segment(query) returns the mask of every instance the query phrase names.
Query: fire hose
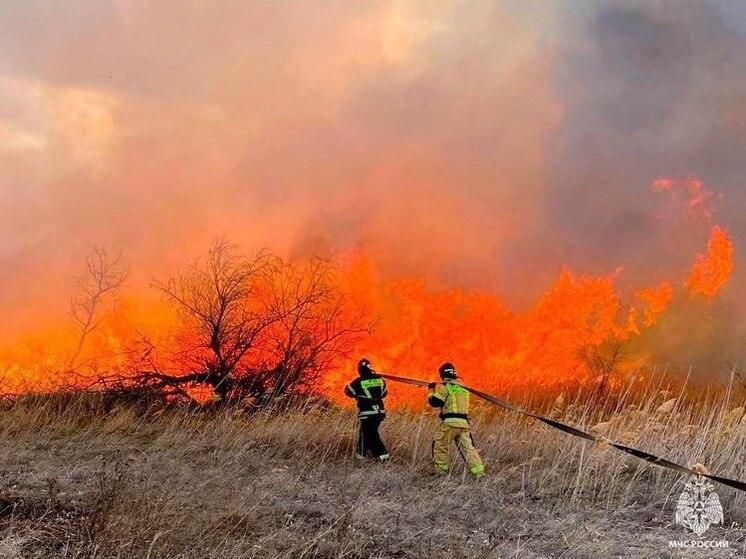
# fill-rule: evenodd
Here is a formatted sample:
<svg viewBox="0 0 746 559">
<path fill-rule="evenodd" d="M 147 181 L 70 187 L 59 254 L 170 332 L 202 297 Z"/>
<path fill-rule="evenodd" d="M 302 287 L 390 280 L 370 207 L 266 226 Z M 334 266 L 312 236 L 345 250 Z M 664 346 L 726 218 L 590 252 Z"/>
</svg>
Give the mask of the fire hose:
<svg viewBox="0 0 746 559">
<path fill-rule="evenodd" d="M 509 402 L 500 399 L 490 394 L 462 385 L 467 391 L 505 410 L 514 412 L 539 421 L 549 426 L 569 434 L 589 441 L 606 444 L 618 450 L 631 455 L 637 458 L 668 469 L 697 476 L 701 476 L 717 482 L 746 492 L 746 482 L 730 479 L 696 470 L 654 455 L 645 451 L 620 444 L 546 417 L 529 412 Z M 430 383 L 426 381 L 378 373 L 382 378 L 397 382 L 423 387 L 427 387 Z"/>
</svg>

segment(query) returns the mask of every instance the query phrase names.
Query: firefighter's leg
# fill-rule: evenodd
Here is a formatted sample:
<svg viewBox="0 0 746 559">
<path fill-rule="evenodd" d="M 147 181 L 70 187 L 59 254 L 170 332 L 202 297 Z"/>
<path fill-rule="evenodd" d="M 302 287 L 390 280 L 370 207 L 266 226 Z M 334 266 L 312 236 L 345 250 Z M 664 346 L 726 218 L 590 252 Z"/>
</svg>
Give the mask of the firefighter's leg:
<svg viewBox="0 0 746 559">
<path fill-rule="evenodd" d="M 361 419 L 359 423 L 359 427 L 358 438 L 356 448 L 356 458 L 360 460 L 364 460 L 366 456 L 367 449 L 366 444 L 366 421 Z"/>
<path fill-rule="evenodd" d="M 456 437 L 456 442 L 460 450 L 466 461 L 472 475 L 477 476 L 484 475 L 485 467 L 480 456 L 473 443 L 473 439 L 469 430 L 467 429 L 460 429 Z"/>
<path fill-rule="evenodd" d="M 379 416 L 379 417 L 368 420 L 371 424 L 369 444 L 369 447 L 374 457 L 380 460 L 386 460 L 390 458 L 387 450 L 379 434 L 379 428 L 384 418 Z"/>
<path fill-rule="evenodd" d="M 445 423 L 441 423 L 436 431 L 434 438 L 432 452 L 433 450 L 433 459 L 435 470 L 440 473 L 447 473 L 449 469 L 448 458 L 449 460 L 449 450 L 455 434 L 454 429 Z"/>
</svg>

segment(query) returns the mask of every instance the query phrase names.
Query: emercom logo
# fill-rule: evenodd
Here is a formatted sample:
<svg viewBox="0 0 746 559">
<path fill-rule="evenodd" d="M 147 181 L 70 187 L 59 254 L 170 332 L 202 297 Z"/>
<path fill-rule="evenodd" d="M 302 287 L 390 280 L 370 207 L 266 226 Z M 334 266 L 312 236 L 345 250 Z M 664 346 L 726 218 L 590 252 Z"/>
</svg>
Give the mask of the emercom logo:
<svg viewBox="0 0 746 559">
<path fill-rule="evenodd" d="M 676 524 L 683 526 L 699 536 L 703 534 L 714 524 L 723 524 L 723 510 L 718 495 L 713 491 L 714 486 L 703 478 L 698 478 L 686 484 L 685 488 L 678 500 L 675 515 Z"/>
<path fill-rule="evenodd" d="M 678 500 L 675 513 L 675 523 L 688 529 L 698 536 L 703 534 L 714 524 L 723 524 L 723 510 L 718 495 L 713 491 L 714 486 L 703 478 L 697 477 L 696 479 L 686 484 L 685 488 Z M 675 541 L 671 540 L 668 548 L 729 548 L 729 542 L 725 540 L 685 540 Z"/>
</svg>

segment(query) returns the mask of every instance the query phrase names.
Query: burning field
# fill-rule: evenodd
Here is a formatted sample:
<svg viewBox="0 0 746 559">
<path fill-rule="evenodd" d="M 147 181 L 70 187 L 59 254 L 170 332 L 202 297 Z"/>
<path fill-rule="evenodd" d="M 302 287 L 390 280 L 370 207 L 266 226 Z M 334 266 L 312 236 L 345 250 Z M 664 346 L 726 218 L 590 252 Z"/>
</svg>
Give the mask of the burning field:
<svg viewBox="0 0 746 559">
<path fill-rule="evenodd" d="M 70 286 L 66 325 L 60 325 L 64 316 L 41 318 L 39 330 L 15 339 L 8 335 L 2 355 L 4 392 L 9 395 L 32 391 L 155 384 L 171 397 L 195 398 L 201 403 L 281 395 L 301 388 L 338 401 L 355 356 L 368 355 L 382 371 L 430 378 L 444 359 L 455 360 L 475 387 L 501 392 L 528 389 L 540 394 L 571 386 L 621 387 L 632 374 L 641 383 L 654 369 L 648 338 L 667 318 L 708 313 L 731 278 L 735 248 L 727 228 L 713 222 L 712 193 L 695 177 L 678 182 L 662 178 L 652 183 L 651 190 L 666 196 L 692 226 L 699 225 L 701 249 L 678 274 L 647 286 L 624 280 L 623 266 L 602 277 L 579 273 L 564 265 L 544 293 L 522 310 L 513 310 L 497 293 L 480 288 L 432 287 L 424 277 L 385 278 L 376 257 L 361 247 L 324 257 L 282 258 L 266 251 L 249 256 L 225 239 L 215 241 L 207 255 L 146 287 L 127 284 L 134 275 L 125 253 L 99 248 L 90 250 Z M 416 404 L 418 397 L 406 389 L 391 398 L 395 404 Z"/>
<path fill-rule="evenodd" d="M 729 0 L 535 2 L 426 0 L 251 2 L 72 0 L 54 4 L 6 2 L 0 5 L 0 370 L 0 433 L 5 451 L 0 476 L 0 554 L 12 557 L 508 557 L 696 556 L 666 547 L 675 538 L 674 508 L 692 469 L 732 480 L 746 479 L 746 377 L 741 373 L 746 337 L 746 274 L 740 265 L 744 241 L 746 23 L 741 6 Z M 473 400 L 472 427 L 491 474 L 477 486 L 456 472 L 444 481 L 428 477 L 433 423 L 422 388 L 391 382 L 383 431 L 394 458 L 388 467 L 353 465 L 353 411 L 343 391 L 363 355 L 382 373 L 430 382 L 444 361 L 453 361 L 467 386 L 506 399 L 547 420 L 542 425 Z M 723 557 L 743 556 L 744 495 L 735 487 L 717 487 L 726 517 L 712 532 L 732 546 Z M 683 466 L 678 472 L 651 466 L 651 456 Z M 573 428 L 589 435 L 584 442 L 570 437 Z M 618 454 L 614 443 L 638 453 Z"/>
</svg>

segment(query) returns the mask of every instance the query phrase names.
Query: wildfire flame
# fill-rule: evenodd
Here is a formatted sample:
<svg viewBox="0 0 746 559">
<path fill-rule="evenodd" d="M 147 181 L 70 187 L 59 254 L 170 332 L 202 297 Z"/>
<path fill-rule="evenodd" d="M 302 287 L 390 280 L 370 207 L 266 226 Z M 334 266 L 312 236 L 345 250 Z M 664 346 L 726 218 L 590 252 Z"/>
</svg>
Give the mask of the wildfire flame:
<svg viewBox="0 0 746 559">
<path fill-rule="evenodd" d="M 655 287 L 642 287 L 627 297 L 614 286 L 617 273 L 601 277 L 574 274 L 569 268 L 563 269 L 556 281 L 530 308 L 522 312 L 511 311 L 494 293 L 457 289 L 430 291 L 422 278 L 403 279 L 382 283 L 376 281 L 374 266 L 363 257 L 350 266 L 350 276 L 356 279 L 351 292 L 358 305 L 371 308 L 380 321 L 378 328 L 359 348 L 359 353 L 371 357 L 380 369 L 433 379 L 438 366 L 444 360 L 453 360 L 473 385 L 498 391 L 524 385 L 542 386 L 588 380 L 591 375 L 584 365 L 580 350 L 614 340 L 623 341 L 644 335 L 645 330 L 655 326 L 674 300 L 676 293 L 672 280 L 663 280 Z M 713 299 L 729 280 L 733 267 L 734 245 L 725 229 L 717 225 L 712 227 L 706 253 L 698 255 L 683 286 L 691 293 Z M 669 191 L 683 207 L 683 217 L 698 224 L 709 223 L 713 216 L 715 196 L 695 177 L 682 182 L 666 179 L 655 181 L 651 187 L 656 191 Z M 339 374 L 332 374 L 329 379 L 330 391 L 342 381 Z M 404 401 L 418 396 L 404 389 Z"/>
<path fill-rule="evenodd" d="M 686 284 L 694 294 L 700 294 L 710 299 L 714 298 L 730 278 L 733 268 L 733 261 L 734 245 L 727 232 L 723 227 L 716 226 L 712 228 L 706 252 L 698 255 L 687 280 Z"/>
<path fill-rule="evenodd" d="M 527 310 L 519 312 L 509 309 L 497 295 L 478 290 L 449 289 L 437 291 L 429 290 L 423 279 L 400 279 L 382 283 L 375 280 L 375 267 L 365 257 L 358 257 L 349 268 L 348 275 L 355 279 L 349 295 L 355 298 L 355 305 L 369 309 L 380 318 L 376 330 L 358 347 L 358 354 L 369 356 L 380 370 L 435 379 L 435 372 L 442 361 L 452 360 L 474 386 L 498 391 L 523 386 L 548 386 L 588 379 L 579 351 L 587 347 L 596 347 L 610 340 L 624 341 L 655 324 L 672 300 L 674 293 L 672 284 L 666 281 L 653 288 L 644 288 L 633 294 L 631 303 L 627 303 L 615 287 L 615 274 L 601 277 L 578 275 L 565 267 L 550 288 Z M 349 372 L 329 374 L 328 387 L 332 396 Z M 408 401 L 417 396 L 405 390 L 400 400 Z"/>
<path fill-rule="evenodd" d="M 497 391 L 524 386 L 548 386 L 570 382 L 583 382 L 593 378 L 581 355 L 583 349 L 644 336 L 676 300 L 679 284 L 682 292 L 714 299 L 728 281 L 733 269 L 734 244 L 724 227 L 717 225 L 711 227 L 706 251 L 696 256 L 686 279 L 663 279 L 656 285 L 622 289 L 616 283 L 623 269 L 598 277 L 577 273 L 565 266 L 546 292 L 524 310 L 512 310 L 497 294 L 483 290 L 458 288 L 432 289 L 423 277 L 381 279 L 374 257 L 360 249 L 339 255 L 337 282 L 352 310 L 363 314 L 373 321 L 374 329 L 353 348 L 352 357 L 368 356 L 380 371 L 432 378 L 441 361 L 452 360 L 468 382 L 476 387 Z M 170 334 L 179 328 L 178 317 L 155 298 L 135 290 L 112 305 L 98 318 L 96 330 L 86 342 L 86 351 L 80 362 L 88 370 L 103 371 L 122 363 L 145 331 L 155 347 L 167 346 Z M 65 368 L 70 351 L 71 333 L 57 322 L 29 337 L 7 343 L 0 350 L 0 369 L 5 392 L 51 389 L 59 379 L 75 384 L 80 367 Z M 686 216 L 711 215 L 704 211 L 712 197 L 699 181 L 690 179 L 683 188 L 673 181 L 655 181 L 655 190 L 687 192 L 684 202 Z M 354 372 L 347 361 L 330 367 L 323 379 L 328 396 L 340 400 L 340 387 Z M 401 403 L 413 403 L 420 395 L 401 389 L 393 399 Z"/>
</svg>

